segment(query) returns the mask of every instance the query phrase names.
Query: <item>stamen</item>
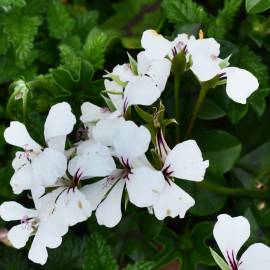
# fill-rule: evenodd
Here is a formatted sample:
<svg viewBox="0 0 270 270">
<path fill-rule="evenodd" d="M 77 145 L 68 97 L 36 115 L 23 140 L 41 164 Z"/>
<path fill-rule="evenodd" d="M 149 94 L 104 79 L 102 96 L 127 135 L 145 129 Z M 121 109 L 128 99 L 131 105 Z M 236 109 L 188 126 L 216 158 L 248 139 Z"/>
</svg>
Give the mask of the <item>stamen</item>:
<svg viewBox="0 0 270 270">
<path fill-rule="evenodd" d="M 229 260 L 229 265 L 230 263 L 231 270 L 238 270 L 238 266 L 241 265 L 242 261 L 241 263 L 238 263 L 234 255 L 233 249 L 230 256 L 229 251 L 226 251 L 228 260 Z"/>
<path fill-rule="evenodd" d="M 201 28 L 199 31 L 199 35 L 198 33 L 199 37 L 199 39 L 204 39 L 204 33 Z"/>
<path fill-rule="evenodd" d="M 81 177 L 83 174 L 83 173 L 80 168 L 76 171 L 76 172 L 73 178 L 73 180 L 70 186 L 68 187 L 67 192 L 70 193 L 68 192 L 72 189 L 74 193 L 76 187 L 78 187 Z"/>
</svg>

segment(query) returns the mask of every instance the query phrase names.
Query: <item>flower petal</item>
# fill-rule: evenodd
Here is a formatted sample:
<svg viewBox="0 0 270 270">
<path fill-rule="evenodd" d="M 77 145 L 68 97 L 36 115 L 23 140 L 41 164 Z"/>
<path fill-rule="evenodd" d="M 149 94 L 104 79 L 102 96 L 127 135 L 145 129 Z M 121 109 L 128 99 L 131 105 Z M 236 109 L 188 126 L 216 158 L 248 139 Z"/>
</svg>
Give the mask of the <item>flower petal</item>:
<svg viewBox="0 0 270 270">
<path fill-rule="evenodd" d="M 220 61 L 218 57 L 220 52 L 220 44 L 216 42 L 216 40 L 212 38 L 208 38 L 206 39 L 192 39 L 188 42 L 187 47 L 188 51 L 192 57 L 192 64 L 191 69 L 196 76 L 197 76 L 200 81 L 207 81 L 211 79 L 220 73 L 221 69 L 219 65 Z"/>
<path fill-rule="evenodd" d="M 144 31 L 142 36 L 141 43 L 142 47 L 145 49 L 147 54 L 150 59 L 157 59 L 164 58 L 169 52 L 171 47 L 171 43 L 161 35 L 159 34 L 154 30 L 148 30 Z"/>
<path fill-rule="evenodd" d="M 39 179 L 41 183 L 44 187 L 48 187 L 54 185 L 58 179 L 58 178 L 62 177 L 65 173 L 67 168 L 67 159 L 64 154 L 58 151 L 56 151 L 50 148 L 46 148 L 33 160 L 32 164 L 34 179 Z"/>
<path fill-rule="evenodd" d="M 20 194 L 22 191 L 31 189 L 33 184 L 33 173 L 32 168 L 30 164 L 27 164 L 20 169 L 15 172 L 12 177 L 10 181 L 10 184 L 15 195 L 16 194 Z M 36 179 L 36 181 L 39 181 L 39 179 Z"/>
<path fill-rule="evenodd" d="M 4 137 L 7 143 L 16 146 L 29 150 L 40 151 L 41 147 L 41 146 L 34 141 L 30 136 L 24 124 L 21 123 L 16 121 L 12 121 L 11 123 L 10 121 L 10 127 L 6 128 L 4 132 Z"/>
<path fill-rule="evenodd" d="M 86 199 L 84 195 L 81 191 L 76 188 L 73 190 L 66 191 L 68 190 L 66 190 L 61 193 L 56 202 L 56 216 L 59 212 L 61 215 L 61 220 L 68 226 L 73 226 L 88 219 L 91 215 L 92 211 L 92 208 L 90 204 Z"/>
<path fill-rule="evenodd" d="M 79 145 L 78 150 L 78 155 L 71 160 L 70 161 L 68 167 L 70 174 L 74 176 L 78 170 L 82 173 L 82 178 L 98 177 L 102 177 L 110 175 L 116 168 L 116 166 L 111 154 L 110 150 L 105 146 L 98 142 L 90 141 L 85 141 Z"/>
<path fill-rule="evenodd" d="M 129 196 L 129 200 L 138 207 L 148 207 L 152 205 L 157 199 L 160 193 L 164 189 L 165 181 L 162 172 L 154 170 L 147 167 L 139 167 L 141 168 L 136 168 L 132 170 L 128 177 L 126 181 L 126 185 Z"/>
<path fill-rule="evenodd" d="M 161 93 L 161 91 L 155 81 L 151 78 L 147 76 L 135 76 L 133 80 L 128 83 L 125 89 L 124 94 L 124 103 L 126 103 L 126 107 L 132 105 L 151 105 L 160 97 Z"/>
<path fill-rule="evenodd" d="M 173 218 L 177 216 L 181 217 L 179 218 L 184 218 L 186 211 L 194 205 L 195 203 L 194 199 L 188 194 L 174 183 L 175 182 L 170 181 L 168 184 L 166 181 L 166 184 L 160 194 L 159 197 L 155 203 L 154 202 L 153 208 L 155 216 L 160 220 L 162 220 L 168 216 L 172 217 Z"/>
<path fill-rule="evenodd" d="M 96 122 L 99 120 L 106 118 L 110 113 L 108 109 L 99 107 L 92 103 L 88 102 L 84 102 L 81 106 L 81 110 L 82 114 L 80 118 L 80 120 L 84 123 L 92 122 Z"/>
<path fill-rule="evenodd" d="M 122 158 L 126 161 L 127 159 L 131 161 L 138 157 L 143 155 L 148 149 L 151 138 L 150 132 L 143 126 L 138 127 L 134 122 L 130 121 L 124 121 L 119 128 L 114 139 L 114 147 L 118 157 Z M 131 141 L 131 137 L 132 139 L 132 144 Z"/>
<path fill-rule="evenodd" d="M 64 102 L 53 105 L 50 110 L 44 125 L 44 133 L 45 139 L 48 145 L 50 145 L 50 140 L 55 137 L 61 136 L 65 136 L 70 133 L 71 133 L 76 122 L 76 119 L 74 115 L 71 111 L 71 108 L 69 104 L 65 102 Z"/>
<path fill-rule="evenodd" d="M 25 217 L 30 218 L 37 216 L 37 211 L 32 209 L 28 209 L 24 207 L 18 203 L 13 201 L 9 201 L 1 204 L 0 209 L 0 215 L 2 219 L 6 221 L 21 220 Z"/>
<path fill-rule="evenodd" d="M 33 231 L 31 224 L 20 224 L 15 226 L 10 229 L 7 236 L 12 245 L 16 248 L 19 249 L 25 246 L 30 236 Z"/>
<path fill-rule="evenodd" d="M 44 265 L 46 262 L 48 257 L 48 253 L 45 245 L 39 239 L 35 237 L 33 241 L 30 249 L 28 254 L 28 258 L 32 261 L 39 264 Z"/>
<path fill-rule="evenodd" d="M 235 217 L 234 218 L 226 214 L 222 214 L 218 216 L 218 220 L 215 225 L 213 231 L 214 237 L 224 257 L 229 264 L 228 253 L 231 260 L 233 255 L 236 260 L 238 252 L 245 242 L 246 242 L 250 235 L 250 225 L 248 221 L 245 217 L 241 216 Z"/>
<path fill-rule="evenodd" d="M 115 138 L 115 134 L 116 134 L 119 128 L 125 120 L 121 117 L 121 118 L 110 119 L 100 120 L 93 129 L 93 136 L 95 140 L 101 143 L 106 146 L 113 146 L 113 139 Z"/>
<path fill-rule="evenodd" d="M 123 108 L 123 86 L 119 85 L 117 82 L 108 80 L 104 80 L 105 89 L 108 91 L 113 92 L 116 94 L 108 93 L 108 95 L 109 97 L 115 107 L 118 111 L 122 112 Z"/>
<path fill-rule="evenodd" d="M 257 78 L 256 78 L 253 74 L 246 70 L 234 67 L 229 67 L 222 70 L 226 73 L 227 80 L 226 89 L 227 95 L 234 101 L 238 103 L 245 104 L 247 99 L 252 93 L 258 89 L 259 85 Z"/>
<path fill-rule="evenodd" d="M 129 81 L 133 78 L 134 74 L 133 74 L 129 64 L 125 63 L 125 64 L 115 66 L 112 72 L 112 74 L 119 77 L 120 81 L 125 82 Z"/>
<path fill-rule="evenodd" d="M 164 168 L 169 168 L 169 171 L 172 171 L 172 176 L 182 179 L 194 181 L 201 181 L 203 180 L 206 169 L 209 165 L 209 161 L 204 161 L 200 150 L 197 144 L 194 140 L 188 140 L 175 146 L 168 155 L 165 162 Z"/>
<path fill-rule="evenodd" d="M 167 80 L 170 74 L 171 65 L 171 61 L 165 58 L 159 59 L 154 60 L 147 57 L 146 51 L 142 51 L 137 55 L 138 67 L 138 71 L 139 75 L 146 75 L 153 79 L 153 80 L 159 88 L 161 92 L 164 90 Z"/>
<path fill-rule="evenodd" d="M 81 192 L 85 195 L 86 199 L 89 201 L 91 206 L 92 206 L 93 210 L 95 210 L 103 199 L 109 190 L 110 190 L 117 179 L 111 177 L 107 177 L 103 179 L 92 184 L 86 185 L 81 188 Z"/>
<path fill-rule="evenodd" d="M 244 252 L 244 253 L 239 261 L 240 262 L 242 262 L 241 267 L 242 269 L 247 270 L 255 270 L 253 269 L 260 270 L 269 270 L 270 268 L 270 248 L 267 246 L 261 243 L 257 243 L 252 245 Z"/>
<path fill-rule="evenodd" d="M 121 178 L 115 185 L 112 189 L 107 196 L 98 207 L 96 211 L 96 215 L 97 221 L 99 225 L 103 225 L 110 228 L 116 226 L 120 221 L 122 216 L 121 207 L 121 203 L 123 190 L 125 185 L 125 181 Z"/>
</svg>

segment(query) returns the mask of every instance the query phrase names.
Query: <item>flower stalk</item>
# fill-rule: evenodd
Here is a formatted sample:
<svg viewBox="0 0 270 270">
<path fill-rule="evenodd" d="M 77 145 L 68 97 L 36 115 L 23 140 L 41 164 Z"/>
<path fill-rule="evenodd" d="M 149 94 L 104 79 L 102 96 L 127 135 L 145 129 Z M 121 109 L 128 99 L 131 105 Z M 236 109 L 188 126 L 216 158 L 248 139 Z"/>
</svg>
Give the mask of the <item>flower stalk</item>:
<svg viewBox="0 0 270 270">
<path fill-rule="evenodd" d="M 225 187 L 212 183 L 204 181 L 197 184 L 200 186 L 198 187 L 206 189 L 213 192 L 221 195 L 237 197 L 245 197 L 257 199 L 266 200 L 270 200 L 270 193 L 266 191 L 258 191 L 249 189 L 239 188 L 233 188 Z"/>
<path fill-rule="evenodd" d="M 194 110 L 192 114 L 192 117 L 190 122 L 186 133 L 186 137 L 189 138 L 192 134 L 193 129 L 197 118 L 197 116 L 199 112 L 204 101 L 205 97 L 207 93 L 210 88 L 209 88 L 208 84 L 202 84 L 201 87 L 199 95 L 197 100 L 196 103 Z"/>
</svg>

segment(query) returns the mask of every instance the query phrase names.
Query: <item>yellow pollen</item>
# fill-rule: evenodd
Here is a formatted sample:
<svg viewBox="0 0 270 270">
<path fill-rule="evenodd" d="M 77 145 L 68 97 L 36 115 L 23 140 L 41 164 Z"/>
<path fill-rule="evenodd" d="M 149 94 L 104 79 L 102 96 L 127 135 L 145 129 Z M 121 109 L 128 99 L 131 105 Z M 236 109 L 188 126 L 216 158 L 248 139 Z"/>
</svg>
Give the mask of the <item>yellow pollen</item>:
<svg viewBox="0 0 270 270">
<path fill-rule="evenodd" d="M 78 201 L 78 206 L 81 210 L 83 208 L 82 203 L 81 201 Z"/>
<path fill-rule="evenodd" d="M 198 33 L 199 37 L 199 39 L 204 39 L 204 33 L 201 28 L 199 31 L 199 35 Z"/>
</svg>

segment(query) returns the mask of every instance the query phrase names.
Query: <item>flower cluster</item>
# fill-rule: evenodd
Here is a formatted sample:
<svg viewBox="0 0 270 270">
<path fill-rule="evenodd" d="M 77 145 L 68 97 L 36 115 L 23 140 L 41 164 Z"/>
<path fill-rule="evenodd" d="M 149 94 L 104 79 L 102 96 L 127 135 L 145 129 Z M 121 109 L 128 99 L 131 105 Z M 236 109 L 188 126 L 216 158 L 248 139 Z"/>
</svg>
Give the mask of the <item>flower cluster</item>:
<svg viewBox="0 0 270 270">
<path fill-rule="evenodd" d="M 61 244 L 62 236 L 67 233 L 69 227 L 88 219 L 94 211 L 98 224 L 113 228 L 120 222 L 122 215 L 122 198 L 124 192 L 129 202 L 138 207 L 146 209 L 160 220 L 170 216 L 184 218 L 186 211 L 195 204 L 194 199 L 177 185 L 179 179 L 194 181 L 202 181 L 209 163 L 203 160 L 202 154 L 195 140 L 188 140 L 177 144 L 170 149 L 165 139 L 165 129 L 162 124 L 153 130 L 132 120 L 130 116 L 131 106 L 136 105 L 150 106 L 159 99 L 165 87 L 169 77 L 182 60 L 184 71 L 191 70 L 201 82 L 212 82 L 211 87 L 225 83 L 228 96 L 236 102 L 245 103 L 248 96 L 258 88 L 258 81 L 250 72 L 237 68 L 228 66 L 228 59 L 223 60 L 219 58 L 220 45 L 212 38 L 197 38 L 184 34 L 178 35 L 174 41 L 169 41 L 151 29 L 143 33 L 141 42 L 144 50 L 137 55 L 137 61 L 130 57 L 130 63 L 116 66 L 111 73 L 106 74 L 104 82 L 108 107 L 104 108 L 88 102 L 82 103 L 80 120 L 83 126 L 78 131 L 78 141 L 66 150 L 66 138 L 74 129 L 76 119 L 69 104 L 65 102 L 59 103 L 51 107 L 44 126 L 45 144 L 42 146 L 31 138 L 24 124 L 13 120 L 5 131 L 4 136 L 7 143 L 22 148 L 17 152 L 12 164 L 14 172 L 10 182 L 15 195 L 29 190 L 34 204 L 34 209 L 28 209 L 16 202 L 4 202 L 0 207 L 0 216 L 7 221 L 19 220 L 19 224 L 10 229 L 8 237 L 15 249 L 24 247 L 30 236 L 35 236 L 29 252 L 29 259 L 37 263 L 44 264 L 48 258 L 47 248 L 56 248 Z M 150 152 L 154 152 L 155 159 L 151 158 Z"/>
</svg>

